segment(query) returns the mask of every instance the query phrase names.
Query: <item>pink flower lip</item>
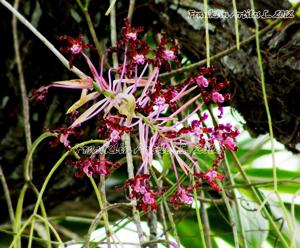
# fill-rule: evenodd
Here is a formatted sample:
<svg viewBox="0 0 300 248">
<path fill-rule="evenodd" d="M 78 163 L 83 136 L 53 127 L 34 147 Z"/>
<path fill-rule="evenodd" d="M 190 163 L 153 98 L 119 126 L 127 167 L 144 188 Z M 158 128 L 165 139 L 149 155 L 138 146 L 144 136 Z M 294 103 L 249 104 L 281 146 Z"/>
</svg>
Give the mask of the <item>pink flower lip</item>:
<svg viewBox="0 0 300 248">
<path fill-rule="evenodd" d="M 207 180 L 212 180 L 216 178 L 217 178 L 218 174 L 217 172 L 213 170 L 209 170 L 206 174 L 207 175 L 205 175 Z"/>
<path fill-rule="evenodd" d="M 229 137 L 227 137 L 224 141 L 224 146 L 225 144 L 226 148 L 232 151 L 235 151 L 237 148 L 236 144 L 234 142 L 233 138 Z"/>
<path fill-rule="evenodd" d="M 136 40 L 137 38 L 137 34 L 134 32 L 129 32 L 131 33 L 127 33 L 126 36 L 129 40 Z"/>
<path fill-rule="evenodd" d="M 201 86 L 205 87 L 208 87 L 209 83 L 207 79 L 203 76 L 201 75 L 202 76 L 198 76 L 196 80 L 198 84 L 199 83 Z"/>
<path fill-rule="evenodd" d="M 163 106 L 165 103 L 166 99 L 164 97 L 158 96 L 160 97 L 156 98 L 155 103 L 157 106 Z"/>
<path fill-rule="evenodd" d="M 167 50 L 167 49 L 163 51 L 162 57 L 167 60 L 174 60 L 176 57 L 174 51 L 170 50 Z"/>
<path fill-rule="evenodd" d="M 185 190 L 181 190 L 177 193 L 179 193 L 179 197 L 185 205 L 186 203 L 187 205 L 192 203 L 193 202 L 193 198 L 189 195 L 187 193 Z"/>
<path fill-rule="evenodd" d="M 143 197 L 143 201 L 147 204 L 151 204 L 155 203 L 155 200 L 151 193 L 147 192 L 146 192 Z"/>
<path fill-rule="evenodd" d="M 216 103 L 223 103 L 224 102 L 224 98 L 221 94 L 217 92 L 213 92 L 212 95 L 212 100 Z"/>
<path fill-rule="evenodd" d="M 70 49 L 71 53 L 74 54 L 79 54 L 82 50 L 82 45 L 81 45 L 77 43 L 78 44 L 73 44 L 71 48 Z"/>
<path fill-rule="evenodd" d="M 141 54 L 138 54 L 133 57 L 134 61 L 138 64 L 144 64 L 145 62 L 145 56 Z"/>
<path fill-rule="evenodd" d="M 110 136 L 112 141 L 115 142 L 119 141 L 120 139 L 120 135 L 119 131 L 115 130 L 113 130 Z"/>
</svg>

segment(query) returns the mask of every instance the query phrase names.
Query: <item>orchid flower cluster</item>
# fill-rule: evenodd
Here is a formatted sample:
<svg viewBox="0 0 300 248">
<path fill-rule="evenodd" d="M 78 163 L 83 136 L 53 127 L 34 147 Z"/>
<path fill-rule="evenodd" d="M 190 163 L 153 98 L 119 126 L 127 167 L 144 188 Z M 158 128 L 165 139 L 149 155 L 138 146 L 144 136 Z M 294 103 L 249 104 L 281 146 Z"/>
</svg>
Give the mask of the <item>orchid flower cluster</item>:
<svg viewBox="0 0 300 248">
<path fill-rule="evenodd" d="M 73 163 L 79 176 L 109 175 L 111 170 L 120 166 L 106 158 L 105 149 L 111 145 L 122 142 L 122 136 L 126 133 L 135 135 L 142 162 L 136 168 L 135 177 L 127 180 L 122 188 L 129 190 L 129 198 L 136 198 L 138 210 L 148 211 L 157 207 L 157 197 L 166 190 L 158 185 L 155 189 L 151 184 L 150 170 L 154 160 L 162 160 L 162 155 L 157 153 L 157 148 L 162 148 L 163 152 L 169 158 L 177 183 L 177 191 L 168 199 L 174 206 L 191 204 L 193 200 L 190 192 L 205 183 L 214 191 L 221 191 L 217 181 L 225 178 L 217 170 L 226 150 L 237 151 L 235 139 L 239 133 L 231 124 L 218 124 L 213 127 L 209 127 L 206 122 L 209 117 L 207 113 L 200 113 L 204 106 L 211 104 L 217 104 L 219 111 L 219 120 L 223 114 L 223 104 L 230 99 L 229 85 L 226 80 L 219 80 L 213 76 L 214 68 L 200 68 L 197 74 L 178 84 L 169 84 L 158 78 L 161 71 L 169 71 L 173 68 L 180 66 L 179 53 L 179 46 L 173 41 L 168 39 L 164 32 L 160 37 L 160 42 L 154 50 L 146 42 L 139 38 L 143 28 L 133 28 L 125 19 L 120 39 L 116 47 L 109 48 L 105 54 L 117 53 L 121 64 L 116 68 L 104 69 L 105 55 L 102 55 L 99 72 L 85 52 L 93 46 L 84 43 L 81 36 L 76 39 L 66 36 L 59 37 L 67 42 L 67 46 L 62 50 L 71 55 L 70 67 L 72 67 L 77 56 L 83 56 L 91 72 L 91 76 L 84 79 L 79 79 L 55 82 L 48 86 L 44 86 L 32 93 L 36 100 L 44 100 L 49 87 L 56 87 L 82 90 L 81 98 L 68 109 L 67 114 L 78 113 L 79 107 L 81 112 L 69 127 L 56 129 L 57 140 L 54 144 L 62 143 L 67 149 L 71 148 L 69 138 L 78 134 L 77 130 L 93 119 L 100 123 L 97 129 L 100 138 L 105 140 L 104 144 L 88 156 Z M 205 152 L 214 152 L 216 156 L 210 169 L 205 171 L 199 166 L 199 162 L 193 153 L 195 149 Z M 196 183 L 192 186 L 184 186 L 179 179 L 179 173 L 183 173 L 194 178 Z M 81 109 L 88 104 L 84 111 Z M 195 114 L 199 117 L 196 121 Z"/>
</svg>

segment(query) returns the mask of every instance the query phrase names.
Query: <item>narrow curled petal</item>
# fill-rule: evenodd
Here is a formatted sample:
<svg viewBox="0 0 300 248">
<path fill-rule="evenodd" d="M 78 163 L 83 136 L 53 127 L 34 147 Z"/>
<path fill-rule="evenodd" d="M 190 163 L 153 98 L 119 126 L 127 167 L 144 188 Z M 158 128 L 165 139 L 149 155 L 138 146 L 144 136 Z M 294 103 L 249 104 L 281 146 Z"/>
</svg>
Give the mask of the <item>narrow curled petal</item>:
<svg viewBox="0 0 300 248">
<path fill-rule="evenodd" d="M 82 53 L 85 58 L 92 73 L 95 80 L 99 86 L 100 86 L 101 90 L 107 90 L 108 88 L 108 86 L 106 82 L 101 75 L 99 75 L 95 67 L 89 58 L 83 53 Z"/>
<path fill-rule="evenodd" d="M 91 106 L 91 107 L 78 117 L 75 121 L 71 126 L 71 127 L 75 127 L 79 125 L 85 121 L 100 108 L 101 108 L 101 105 L 102 107 L 106 100 L 107 99 L 104 99 L 100 101 Z"/>
<path fill-rule="evenodd" d="M 98 92 L 93 92 L 87 95 L 82 97 L 77 101 L 67 110 L 67 114 L 68 114 L 76 110 L 82 106 L 89 101 L 94 100 L 96 98 L 100 95 Z"/>
<path fill-rule="evenodd" d="M 68 88 L 71 89 L 92 89 L 93 87 L 92 83 L 92 79 L 90 78 L 86 79 L 79 79 L 67 80 L 54 82 L 49 86 L 52 87 Z"/>
</svg>

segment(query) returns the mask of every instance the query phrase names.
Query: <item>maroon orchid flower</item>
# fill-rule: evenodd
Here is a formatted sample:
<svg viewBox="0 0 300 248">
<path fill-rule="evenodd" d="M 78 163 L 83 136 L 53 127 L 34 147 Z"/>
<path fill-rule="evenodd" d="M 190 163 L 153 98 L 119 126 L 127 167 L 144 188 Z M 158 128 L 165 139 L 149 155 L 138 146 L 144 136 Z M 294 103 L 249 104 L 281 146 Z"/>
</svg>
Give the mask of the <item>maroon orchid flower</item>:
<svg viewBox="0 0 300 248">
<path fill-rule="evenodd" d="M 71 55 L 69 60 L 69 64 L 70 68 L 72 68 L 75 58 L 86 48 L 93 49 L 94 51 L 94 47 L 90 44 L 85 44 L 83 41 L 83 35 L 79 35 L 76 39 L 73 39 L 72 37 L 65 35 L 57 37 L 60 40 L 64 40 L 67 42 L 67 46 L 63 47 L 60 48 L 61 52 Z"/>
<path fill-rule="evenodd" d="M 72 165 L 76 167 L 79 171 L 74 174 L 78 177 L 81 177 L 85 175 L 89 177 L 93 175 L 102 175 L 106 176 L 109 175 L 111 170 L 119 167 L 119 164 L 113 162 L 108 160 L 102 155 L 100 155 L 98 159 L 95 160 L 90 158 L 91 157 L 86 158 L 82 158 L 74 162 L 72 162 Z"/>
<path fill-rule="evenodd" d="M 154 192 L 151 188 L 148 181 L 149 179 L 149 175 L 143 174 L 145 175 L 140 175 L 134 176 L 136 177 L 132 179 L 128 179 L 123 187 L 124 188 L 128 188 L 129 190 L 129 198 L 133 199 L 134 197 L 137 201 L 137 209 L 146 212 L 150 209 L 155 210 L 157 207 L 156 198 L 159 193 L 158 192 Z"/>
</svg>

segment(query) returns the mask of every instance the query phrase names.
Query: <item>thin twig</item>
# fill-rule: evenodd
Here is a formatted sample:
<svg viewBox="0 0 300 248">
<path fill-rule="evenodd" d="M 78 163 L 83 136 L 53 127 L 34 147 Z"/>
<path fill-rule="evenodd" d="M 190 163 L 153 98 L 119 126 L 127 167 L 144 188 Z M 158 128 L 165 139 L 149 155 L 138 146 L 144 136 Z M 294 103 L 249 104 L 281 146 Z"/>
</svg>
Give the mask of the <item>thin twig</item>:
<svg viewBox="0 0 300 248">
<path fill-rule="evenodd" d="M 110 29 L 111 43 L 112 47 L 115 47 L 117 44 L 117 38 L 116 23 L 116 19 L 115 0 L 110 0 L 111 5 L 110 16 Z M 114 53 L 112 54 L 113 62 L 113 67 L 116 68 L 118 67 L 118 58 L 116 53 Z"/>
<path fill-rule="evenodd" d="M 234 217 L 233 211 L 226 194 L 223 187 L 221 183 L 218 183 L 218 184 L 221 189 L 221 193 L 225 203 L 227 210 L 230 223 L 232 230 L 234 240 L 234 244 L 235 248 L 239 248 L 239 241 L 238 237 L 237 226 Z"/>
<path fill-rule="evenodd" d="M 0 178 L 2 185 L 5 199 L 7 204 L 8 210 L 9 215 L 12 226 L 14 226 L 15 222 L 14 210 L 12 204 L 12 203 L 8 186 L 2 169 L 2 167 L 0 164 Z"/>
<path fill-rule="evenodd" d="M 236 209 L 237 215 L 237 219 L 240 229 L 240 231 L 241 235 L 240 235 L 242 243 L 244 248 L 247 248 L 247 241 L 246 239 L 244 227 L 242 219 L 241 209 L 240 204 L 237 198 L 237 190 L 235 189 L 232 190 L 233 197 L 233 201 Z M 234 179 L 233 179 L 228 161 L 226 155 L 225 156 L 224 161 L 226 173 L 228 176 L 228 180 L 230 184 L 231 185 L 235 185 Z"/>
<path fill-rule="evenodd" d="M 134 10 L 135 4 L 135 0 L 130 0 L 129 5 L 128 13 L 127 17 L 130 24 L 131 23 Z"/>
<path fill-rule="evenodd" d="M 95 29 L 90 15 L 88 9 L 88 4 L 89 2 L 87 0 L 85 5 L 82 4 L 81 0 L 77 0 L 77 2 L 85 17 L 88 27 L 94 43 L 96 47 L 98 54 L 101 57 L 104 53 L 104 48 L 102 47 L 100 42 L 95 31 Z"/>
<path fill-rule="evenodd" d="M 89 228 L 85 245 L 85 247 L 89 247 L 89 243 L 93 243 L 91 242 L 89 242 L 92 232 L 94 231 L 101 218 L 104 213 L 104 211 L 107 211 L 115 208 L 119 208 L 123 206 L 130 207 L 131 207 L 131 204 L 125 203 L 116 203 L 108 206 L 101 210 L 96 216 L 92 222 Z"/>
<path fill-rule="evenodd" d="M 90 177 L 90 180 L 94 189 L 99 205 L 100 210 L 103 212 L 103 218 L 106 235 L 106 237 L 108 245 L 109 248 L 111 247 L 110 237 L 111 235 L 110 226 L 108 218 L 107 211 L 105 210 L 105 206 L 103 200 L 103 195 L 101 194 L 101 190 L 98 189 L 97 185 L 94 180 L 93 177 Z M 89 247 L 89 244 L 90 240 L 88 239 L 85 247 Z M 88 238 L 90 238 L 89 235 Z M 106 197 L 105 200 L 106 202 Z"/>
<path fill-rule="evenodd" d="M 158 240 L 157 239 L 157 212 L 155 209 L 154 211 L 150 211 L 148 214 L 148 224 L 150 232 L 150 241 Z M 157 243 L 153 242 L 155 243 L 149 244 L 149 246 L 151 248 L 157 248 Z"/>
<path fill-rule="evenodd" d="M 160 214 L 162 222 L 163 229 L 163 233 L 165 237 L 166 240 L 169 241 L 169 237 L 167 229 L 168 229 L 167 226 L 166 218 L 164 209 L 163 204 L 161 204 L 159 205 L 160 209 Z"/>
<path fill-rule="evenodd" d="M 273 179 L 268 181 L 252 183 L 240 184 L 228 185 L 224 186 L 225 189 L 242 188 L 248 188 L 256 186 L 272 186 L 274 183 Z M 282 179 L 277 181 L 278 184 L 299 184 L 300 186 L 300 181 L 290 180 L 286 179 Z"/>
<path fill-rule="evenodd" d="M 209 31 L 208 24 L 209 26 L 208 15 L 208 0 L 204 0 L 204 13 L 205 17 L 204 15 L 205 23 L 205 33 L 206 49 L 206 59 L 207 65 L 209 68 L 210 64 L 210 48 L 209 35 Z"/>
<path fill-rule="evenodd" d="M 176 241 L 178 246 L 180 246 L 181 243 L 178 235 L 175 222 L 173 216 L 172 212 L 171 212 L 167 202 L 166 201 L 164 197 L 163 197 L 162 201 L 164 205 L 169 221 L 173 232 L 174 233 L 174 237 Z"/>
<path fill-rule="evenodd" d="M 200 209 L 200 206 L 198 206 L 197 194 L 197 190 L 194 187 L 193 191 L 194 200 L 196 213 L 198 225 L 199 232 L 201 239 L 202 246 L 203 248 L 207 248 L 205 236 L 203 226 L 199 209 Z M 194 178 L 192 178 L 193 188 L 194 186 L 195 187 L 195 182 Z M 202 207 L 203 203 L 201 202 L 200 202 Z"/>
<path fill-rule="evenodd" d="M 25 81 L 22 62 L 21 59 L 20 52 L 19 39 L 17 29 L 17 19 L 15 15 L 13 15 L 12 22 L 12 27 L 14 46 L 15 56 L 17 65 L 21 95 L 22 105 L 23 109 L 24 127 L 26 142 L 27 152 L 30 148 L 32 143 L 31 138 L 30 119 L 29 106 Z M 15 0 L 14 7 L 17 11 L 18 10 L 19 4 L 19 0 Z M 32 178 L 32 163 L 31 165 L 30 174 Z"/>
<path fill-rule="evenodd" d="M 289 248 L 289 246 L 282 233 L 281 232 L 281 231 L 275 222 L 272 215 L 264 205 L 262 208 L 262 210 L 263 212 L 267 218 L 270 224 L 273 228 L 277 235 L 279 239 L 282 243 L 283 247 L 288 248 Z M 229 153 L 232 158 L 234 163 L 236 164 L 237 168 L 246 182 L 250 185 L 252 183 L 251 182 L 246 173 L 243 167 L 237 157 L 235 153 L 231 151 L 229 151 Z M 259 191 L 254 187 L 256 186 L 250 186 L 251 191 L 252 191 L 254 197 L 258 204 L 262 204 L 262 200 L 258 193 Z"/>
<path fill-rule="evenodd" d="M 213 247 L 212 246 L 211 240 L 211 236 L 209 220 L 205 205 L 205 203 L 202 203 L 200 209 L 201 218 L 203 221 L 203 229 L 205 236 L 206 247 L 209 248 Z M 204 193 L 202 190 L 200 193 L 200 197 L 204 198 Z"/>
<path fill-rule="evenodd" d="M 110 237 L 112 235 L 110 229 L 109 223 L 109 219 L 107 211 L 106 212 L 107 202 L 105 188 L 105 177 L 104 175 L 100 175 L 100 196 L 102 200 L 102 207 L 104 210 L 104 215 L 105 229 L 107 237 L 107 244 L 108 248 L 112 247 L 111 246 L 111 242 Z"/>
<path fill-rule="evenodd" d="M 233 9 L 234 13 L 235 31 L 236 39 L 236 45 L 238 51 L 240 48 L 240 43 L 239 30 L 239 26 L 237 13 L 237 9 L 236 0 L 232 0 Z"/>
</svg>

